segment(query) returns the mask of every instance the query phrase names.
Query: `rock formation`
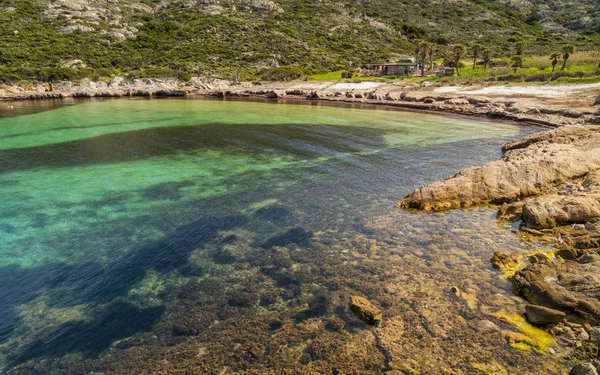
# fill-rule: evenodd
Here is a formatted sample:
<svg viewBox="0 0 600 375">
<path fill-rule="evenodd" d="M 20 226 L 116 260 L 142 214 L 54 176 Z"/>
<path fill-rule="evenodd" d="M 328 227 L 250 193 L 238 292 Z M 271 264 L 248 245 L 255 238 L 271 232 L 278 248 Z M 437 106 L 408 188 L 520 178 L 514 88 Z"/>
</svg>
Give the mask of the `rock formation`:
<svg viewBox="0 0 600 375">
<path fill-rule="evenodd" d="M 560 184 L 581 177 L 600 168 L 600 127 L 588 125 L 565 127 L 527 137 L 519 141 L 509 143 L 504 146 L 505 153 L 502 159 L 487 164 L 482 167 L 471 167 L 464 169 L 451 178 L 422 187 L 407 196 L 399 203 L 399 207 L 405 208 L 437 211 L 489 203 L 500 204 L 539 195 Z"/>
</svg>

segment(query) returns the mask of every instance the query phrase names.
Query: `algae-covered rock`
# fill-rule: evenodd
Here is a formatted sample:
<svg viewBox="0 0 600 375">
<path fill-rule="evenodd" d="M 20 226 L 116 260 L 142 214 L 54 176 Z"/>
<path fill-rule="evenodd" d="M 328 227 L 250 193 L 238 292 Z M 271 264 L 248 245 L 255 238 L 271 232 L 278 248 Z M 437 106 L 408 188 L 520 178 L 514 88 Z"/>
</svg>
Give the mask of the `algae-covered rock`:
<svg viewBox="0 0 600 375">
<path fill-rule="evenodd" d="M 513 268 L 519 265 L 520 258 L 518 254 L 508 254 L 501 252 L 496 251 L 491 260 L 492 266 L 497 269 L 500 270 L 500 269 Z"/>
<path fill-rule="evenodd" d="M 382 318 L 382 311 L 378 308 L 375 305 L 365 298 L 360 296 L 352 296 L 350 302 L 350 308 L 357 317 L 367 323 L 367 324 L 374 325 L 379 322 Z"/>
<path fill-rule="evenodd" d="M 561 262 L 554 263 L 550 262 L 532 264 L 517 272 L 512 279 L 516 292 L 533 304 L 540 305 L 564 312 L 569 320 L 576 320 L 594 324 L 600 323 L 600 276 L 600 260 L 597 256 L 589 259 L 585 255 L 575 261 Z"/>
<path fill-rule="evenodd" d="M 520 218 L 522 213 L 522 209 L 524 204 L 523 202 L 514 202 L 512 203 L 503 203 L 497 213 L 497 219 L 503 219 L 514 220 Z"/>
</svg>

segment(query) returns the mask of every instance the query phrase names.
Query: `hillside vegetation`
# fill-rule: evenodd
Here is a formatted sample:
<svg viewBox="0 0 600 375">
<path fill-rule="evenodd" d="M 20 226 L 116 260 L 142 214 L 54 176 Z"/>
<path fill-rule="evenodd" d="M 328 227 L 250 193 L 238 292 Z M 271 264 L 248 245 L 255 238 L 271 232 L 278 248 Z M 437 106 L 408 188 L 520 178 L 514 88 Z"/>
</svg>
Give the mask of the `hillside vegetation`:
<svg viewBox="0 0 600 375">
<path fill-rule="evenodd" d="M 519 41 L 525 46 L 524 54 L 545 54 L 567 43 L 575 45 L 578 50 L 591 50 L 599 46 L 600 18 L 599 5 L 593 0 L 565 1 L 523 0 L 493 1 L 477 0 L 179 0 L 0 0 L 0 81 L 9 82 L 24 79 L 76 79 L 89 75 L 101 77 L 121 73 L 137 76 L 178 76 L 186 79 L 190 74 L 203 75 L 212 74 L 228 78 L 237 70 L 245 77 L 255 77 L 264 68 L 287 67 L 308 74 L 346 69 L 368 61 L 381 61 L 413 51 L 415 39 L 436 43 L 438 56 L 449 53 L 453 44 L 481 44 L 491 48 L 496 57 L 502 57 Z"/>
</svg>

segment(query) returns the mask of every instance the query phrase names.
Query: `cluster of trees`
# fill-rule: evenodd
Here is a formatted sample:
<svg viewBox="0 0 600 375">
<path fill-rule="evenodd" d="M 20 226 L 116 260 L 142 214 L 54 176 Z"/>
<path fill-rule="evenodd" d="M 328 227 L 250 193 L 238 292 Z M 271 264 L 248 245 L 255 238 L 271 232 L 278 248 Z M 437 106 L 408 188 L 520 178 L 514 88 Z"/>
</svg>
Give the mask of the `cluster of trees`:
<svg viewBox="0 0 600 375">
<path fill-rule="evenodd" d="M 437 49 L 436 44 L 424 41 L 417 41 L 415 44 L 415 54 L 417 63 L 421 65 L 421 75 L 424 76 L 427 63 L 425 63 L 428 58 L 429 69 L 433 71 L 434 65 L 433 60 Z M 469 49 L 470 54 L 473 59 L 473 64 L 472 68 L 474 70 L 480 57 L 485 73 L 492 62 L 493 57 L 493 53 L 491 49 L 481 44 L 473 44 Z M 457 44 L 452 46 L 444 58 L 444 65 L 454 67 L 459 77 L 460 75 L 460 60 L 467 55 L 468 50 L 467 47 L 461 44 Z M 576 48 L 572 45 L 565 45 L 560 52 L 553 52 L 550 56 L 552 67 L 552 72 L 554 72 L 560 58 L 562 57 L 562 64 L 561 71 L 564 71 L 568 59 L 574 52 Z M 510 60 L 512 64 L 511 68 L 515 71 L 523 65 L 523 54 L 524 44 L 521 42 L 516 42 L 513 55 L 511 52 Z"/>
</svg>

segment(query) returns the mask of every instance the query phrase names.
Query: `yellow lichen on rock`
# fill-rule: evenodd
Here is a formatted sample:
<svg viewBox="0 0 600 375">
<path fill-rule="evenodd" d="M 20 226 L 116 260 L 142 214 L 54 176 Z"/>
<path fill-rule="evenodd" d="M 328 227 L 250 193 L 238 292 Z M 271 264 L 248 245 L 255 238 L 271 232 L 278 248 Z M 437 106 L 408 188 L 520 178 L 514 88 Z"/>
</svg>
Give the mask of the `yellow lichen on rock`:
<svg viewBox="0 0 600 375">
<path fill-rule="evenodd" d="M 513 327 L 522 333 L 518 333 L 510 331 L 502 331 L 509 345 L 514 349 L 525 350 L 534 349 L 541 352 L 545 351 L 547 347 L 552 345 L 554 341 L 552 337 L 549 333 L 530 324 L 526 320 L 523 316 L 515 314 L 508 314 L 503 311 L 491 314 L 491 316 Z"/>
</svg>

